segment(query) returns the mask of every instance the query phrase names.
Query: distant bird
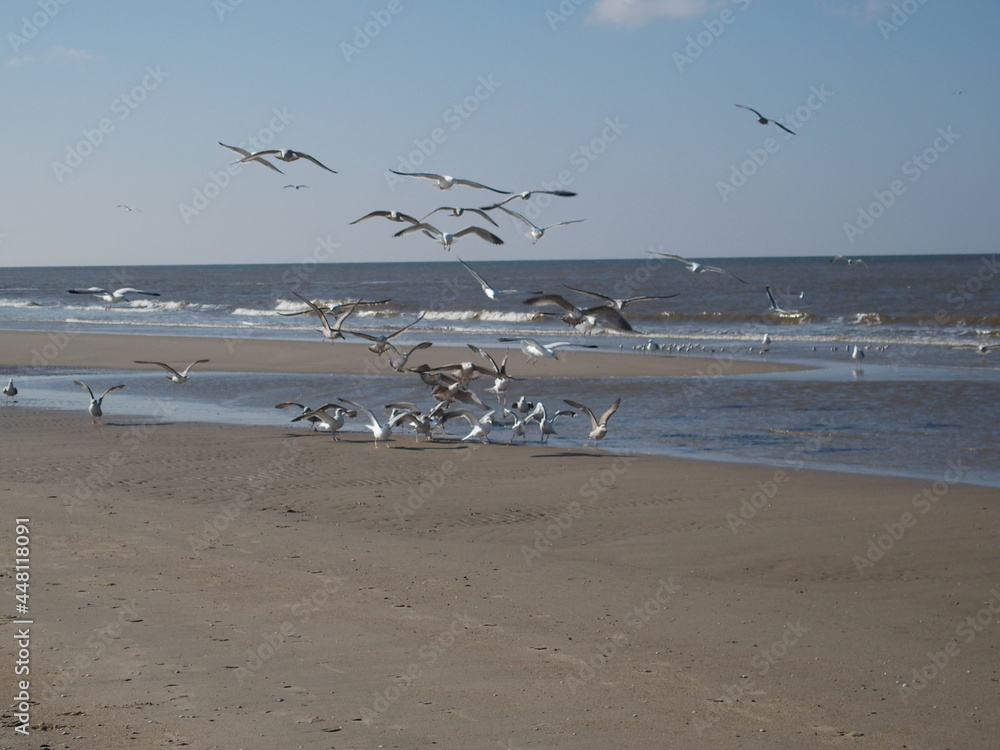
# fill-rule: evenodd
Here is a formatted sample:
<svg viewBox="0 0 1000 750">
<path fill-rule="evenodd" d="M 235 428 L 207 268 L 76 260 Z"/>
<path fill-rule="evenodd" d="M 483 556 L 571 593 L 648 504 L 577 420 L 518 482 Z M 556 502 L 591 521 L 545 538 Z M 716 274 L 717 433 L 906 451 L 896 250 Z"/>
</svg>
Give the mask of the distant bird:
<svg viewBox="0 0 1000 750">
<path fill-rule="evenodd" d="M 679 293 L 667 295 L 659 295 L 655 296 L 651 295 L 636 296 L 627 298 L 613 298 L 600 293 L 589 291 L 571 286 L 567 284 L 562 285 L 573 291 L 605 300 L 608 306 L 612 307 L 619 312 L 623 311 L 625 307 L 636 302 L 652 300 L 669 299 L 679 295 Z"/>
<path fill-rule="evenodd" d="M 292 188 L 297 190 L 300 189 L 305 188 L 309 188 L 309 186 L 304 184 L 300 185 L 289 184 L 282 187 L 287 188 Z"/>
<path fill-rule="evenodd" d="M 772 342 L 772 338 L 769 334 L 765 333 L 762 338 L 761 343 L 765 350 L 769 347 Z"/>
<path fill-rule="evenodd" d="M 6 404 L 10 404 L 18 393 L 18 389 L 15 387 L 13 379 L 11 378 L 6 386 L 2 390 L 3 395 L 6 397 Z"/>
<path fill-rule="evenodd" d="M 183 371 L 179 372 L 170 366 L 164 363 L 152 361 L 142 361 L 136 360 L 135 363 L 140 364 L 147 364 L 156 365 L 162 368 L 168 372 L 167 378 L 176 384 L 181 384 L 189 380 L 189 372 L 195 365 L 211 361 L 206 359 L 201 359 L 193 362 L 186 367 Z"/>
<path fill-rule="evenodd" d="M 578 195 L 574 192 L 563 190 L 531 190 L 513 194 L 499 202 L 487 207 L 483 207 L 482 210 L 488 210 L 501 207 L 507 203 L 517 199 L 528 200 L 535 194 L 545 194 L 563 197 L 573 197 Z"/>
<path fill-rule="evenodd" d="M 375 354 L 382 354 L 392 346 L 389 341 L 422 320 L 425 314 L 422 311 L 419 316 L 412 322 L 388 334 L 379 336 L 357 331 L 347 331 L 347 333 L 375 342 L 367 348 Z"/>
<path fill-rule="evenodd" d="M 269 149 L 248 154 L 244 157 L 234 163 L 243 163 L 258 160 L 264 156 L 271 156 L 285 162 L 292 162 L 301 159 L 307 160 L 326 170 L 335 174 L 338 173 L 323 164 L 315 158 L 303 152 L 299 152 L 289 149 Z"/>
<path fill-rule="evenodd" d="M 751 111 L 758 116 L 758 123 L 765 125 L 772 123 L 776 125 L 790 134 L 795 136 L 795 133 L 778 121 L 766 118 L 757 111 L 747 106 L 739 104 L 735 104 L 735 106 Z"/>
<path fill-rule="evenodd" d="M 420 220 L 395 210 L 377 210 L 369 213 L 356 220 L 348 224 L 353 225 L 370 218 L 377 217 L 384 217 L 391 221 L 400 222 L 407 222 L 411 224 L 419 224 Z"/>
<path fill-rule="evenodd" d="M 560 348 L 570 347 L 591 348 L 599 348 L 595 344 L 581 344 L 570 342 L 557 342 L 546 345 L 542 344 L 535 339 L 527 338 L 522 339 L 499 337 L 497 341 L 504 342 L 519 342 L 521 346 L 521 350 L 526 356 L 529 363 L 534 362 L 538 357 L 558 359 L 556 350 Z"/>
<path fill-rule="evenodd" d="M 77 385 L 87 391 L 90 396 L 90 401 L 89 412 L 93 418 L 93 424 L 97 425 L 102 424 L 101 419 L 103 415 L 102 408 L 103 399 L 111 392 L 124 388 L 125 384 L 116 385 L 109 388 L 99 397 L 95 397 L 91 389 L 84 383 L 80 381 L 72 381 Z"/>
<path fill-rule="evenodd" d="M 244 149 L 235 146 L 231 146 L 218 142 L 222 146 L 241 155 L 242 159 L 240 160 L 249 159 L 258 162 L 279 173 L 284 174 L 281 170 L 267 160 Z"/>
<path fill-rule="evenodd" d="M 140 212 L 139 210 L 124 204 L 117 204 L 117 206 L 115 207 L 121 208 L 129 212 L 135 211 Z"/>
<path fill-rule="evenodd" d="M 345 425 L 345 417 L 355 417 L 357 412 L 345 409 L 341 404 L 329 403 L 321 406 L 314 410 L 305 411 L 290 421 L 294 422 L 305 420 L 313 422 L 313 428 L 322 431 L 331 433 L 335 440 L 340 440 L 335 433 Z"/>
<path fill-rule="evenodd" d="M 534 420 L 538 422 L 540 431 L 540 443 L 546 443 L 551 435 L 556 434 L 555 429 L 555 422 L 560 417 L 576 417 L 576 412 L 569 410 L 559 410 L 550 418 L 548 417 L 543 403 L 538 402 L 533 410 L 524 420 L 526 422 Z"/>
<path fill-rule="evenodd" d="M 494 288 L 478 273 L 471 268 L 466 263 L 456 256 L 456 257 L 463 266 L 473 277 L 480 285 L 485 295 L 492 300 L 496 300 L 498 296 L 507 295 L 519 295 L 525 293 L 518 290 L 510 289 L 499 290 Z"/>
<path fill-rule="evenodd" d="M 592 440 L 595 445 L 607 434 L 607 423 L 611 417 L 619 409 L 621 402 L 621 398 L 619 398 L 597 419 L 591 409 L 581 403 L 567 399 L 563 399 L 565 403 L 585 413 L 591 419 L 592 429 L 585 445 L 589 445 Z"/>
<path fill-rule="evenodd" d="M 401 176 L 406 176 L 434 180 L 439 190 L 447 190 L 456 185 L 462 185 L 480 189 L 484 189 L 501 194 L 509 195 L 511 191 L 505 191 L 490 187 L 481 183 L 465 179 L 431 173 L 410 173 L 388 170 L 392 173 Z"/>
<path fill-rule="evenodd" d="M 122 288 L 112 291 L 103 288 L 93 287 L 81 290 L 75 289 L 70 289 L 67 293 L 90 295 L 97 297 L 106 303 L 105 309 L 110 310 L 112 305 L 122 302 L 130 302 L 126 295 L 137 294 L 158 297 L 160 293 L 139 290 L 132 288 Z"/>
<path fill-rule="evenodd" d="M 868 267 L 867 263 L 861 258 L 848 258 L 841 255 L 833 257 L 828 261 L 832 263 L 838 261 L 845 261 L 849 266 L 859 264 L 863 266 Z"/>
<path fill-rule="evenodd" d="M 466 213 L 473 213 L 483 218 L 495 226 L 499 226 L 496 221 L 483 210 L 475 208 L 449 207 L 446 206 L 435 209 L 420 219 L 422 221 L 435 213 L 442 211 L 448 211 L 452 217 L 460 217 Z"/>
<path fill-rule="evenodd" d="M 583 309 L 579 308 L 560 295 L 556 294 L 544 294 L 525 299 L 524 304 L 535 306 L 549 304 L 558 306 L 566 310 L 567 314 L 560 316 L 563 321 L 573 327 L 580 326 L 587 330 L 591 330 L 599 324 L 611 329 L 626 332 L 633 332 L 633 328 L 618 310 L 608 305 L 601 305 Z"/>
<path fill-rule="evenodd" d="M 347 399 L 341 397 L 340 401 L 350 405 L 363 412 L 369 417 L 370 422 L 366 425 L 373 435 L 375 440 L 375 446 L 377 449 L 379 440 L 387 441 L 391 435 L 392 425 L 388 423 L 382 424 L 379 420 L 368 408 Z"/>
<path fill-rule="evenodd" d="M 719 273 L 734 279 L 744 284 L 748 284 L 748 282 L 721 268 L 713 266 L 707 266 L 695 261 L 690 260 L 674 254 L 669 254 L 651 250 L 647 250 L 648 253 L 660 256 L 669 259 L 678 261 L 686 265 L 688 270 L 693 273 L 699 273 L 710 272 Z"/>
<path fill-rule="evenodd" d="M 432 342 L 423 342 L 411 347 L 407 352 L 402 352 L 392 344 L 390 342 L 386 342 L 389 348 L 394 354 L 390 358 L 390 366 L 397 372 L 401 373 L 406 371 L 406 365 L 410 356 L 416 351 L 428 348 L 432 346 Z"/>
<path fill-rule="evenodd" d="M 474 234 L 495 245 L 500 245 L 504 244 L 501 238 L 483 228 L 476 226 L 471 226 L 454 233 L 443 232 L 429 224 L 420 222 L 395 233 L 393 237 L 399 237 L 420 230 L 449 250 L 454 241 L 469 234 Z"/>
<path fill-rule="evenodd" d="M 564 226 L 584 221 L 584 219 L 559 222 L 543 227 L 538 226 L 519 213 L 500 205 L 499 208 L 508 214 L 518 219 L 526 225 L 528 229 L 526 236 L 530 238 L 534 245 L 544 234 L 548 230 L 555 227 Z"/>
</svg>

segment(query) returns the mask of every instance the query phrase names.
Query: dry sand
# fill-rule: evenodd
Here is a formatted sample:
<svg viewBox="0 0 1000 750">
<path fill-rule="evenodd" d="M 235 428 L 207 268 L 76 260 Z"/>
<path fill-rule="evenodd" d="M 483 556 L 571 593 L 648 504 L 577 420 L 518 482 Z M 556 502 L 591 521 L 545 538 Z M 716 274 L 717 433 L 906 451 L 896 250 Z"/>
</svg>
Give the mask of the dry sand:
<svg viewBox="0 0 1000 750">
<path fill-rule="evenodd" d="M 4 711 L 0 746 L 18 748 L 474 748 L 993 748 L 998 734 L 1000 578 L 997 489 L 913 480 L 523 446 L 416 443 L 408 436 L 376 450 L 369 438 L 353 434 L 340 441 L 301 429 L 146 423 L 142 418 L 117 418 L 93 428 L 86 413 L 32 410 L 19 405 L 0 409 L 4 614 L 15 612 L 15 519 L 30 518 L 30 734 L 18 735 L 16 711 Z M 135 357 L 131 337 L 81 338 L 64 348 L 50 366 L 122 366 Z M 15 624 L 9 623 L 0 661 L 5 707 L 17 697 Z M 279 370 L 301 345 L 240 342 L 232 354 L 255 360 L 263 350 Z M 221 357 L 218 343 L 195 352 L 188 339 L 182 355 Z M 2 334 L 4 366 L 22 357 Z M 157 347 L 158 359 L 182 353 Z"/>
</svg>

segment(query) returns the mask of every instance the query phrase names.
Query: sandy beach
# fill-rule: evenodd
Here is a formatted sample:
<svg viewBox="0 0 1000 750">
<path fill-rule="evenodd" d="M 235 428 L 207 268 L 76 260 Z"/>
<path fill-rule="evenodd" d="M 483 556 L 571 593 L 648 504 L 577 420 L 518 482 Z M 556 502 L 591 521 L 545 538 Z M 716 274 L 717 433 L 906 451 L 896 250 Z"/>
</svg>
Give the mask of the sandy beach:
<svg viewBox="0 0 1000 750">
<path fill-rule="evenodd" d="M 9 637 L 0 668 L 6 700 L 0 746 L 15 748 L 462 748 L 992 748 L 998 731 L 1000 580 L 997 489 L 964 485 L 960 460 L 937 482 L 610 453 L 573 448 L 420 442 L 403 435 L 376 449 L 369 437 L 351 433 L 338 442 L 295 425 L 257 428 L 164 422 L 112 414 L 97 428 L 84 411 L 35 410 L 21 405 L 1 408 L 4 588 Z M 302 343 L 70 334 L 64 343 L 37 332 L 0 334 L 5 367 L 133 367 L 132 359 L 210 358 L 215 369 L 365 373 L 365 347 Z M 573 376 L 669 375 L 696 372 L 713 360 L 572 352 Z M 17 549 L 29 537 L 29 611 L 15 614 Z M 543 362 L 531 373 L 564 375 L 566 362 Z M 738 368 L 781 367 L 751 361 Z"/>
</svg>

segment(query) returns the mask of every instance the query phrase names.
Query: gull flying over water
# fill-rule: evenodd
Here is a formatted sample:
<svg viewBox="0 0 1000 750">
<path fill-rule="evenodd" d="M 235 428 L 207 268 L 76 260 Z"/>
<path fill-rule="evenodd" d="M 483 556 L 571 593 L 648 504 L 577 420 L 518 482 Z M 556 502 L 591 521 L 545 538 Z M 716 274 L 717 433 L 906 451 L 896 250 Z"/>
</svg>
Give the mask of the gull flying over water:
<svg viewBox="0 0 1000 750">
<path fill-rule="evenodd" d="M 781 123 L 775 120 L 767 118 L 762 115 L 756 110 L 744 105 L 739 104 L 735 104 L 735 106 L 748 110 L 757 115 L 759 124 L 765 125 L 772 123 L 776 125 L 790 134 L 795 136 L 795 133 Z"/>
<path fill-rule="evenodd" d="M 76 294 L 92 295 L 97 297 L 106 303 L 106 310 L 111 309 L 112 305 L 122 302 L 129 302 L 127 295 L 136 294 L 158 297 L 161 293 L 145 291 L 133 288 L 122 288 L 112 291 L 103 288 L 95 287 L 80 290 L 76 289 L 70 289 L 67 293 Z"/>
<path fill-rule="evenodd" d="M 595 349 L 599 346 L 592 344 L 582 344 L 570 342 L 556 342 L 546 345 L 544 345 L 534 339 L 528 338 L 521 339 L 513 338 L 499 337 L 497 341 L 504 342 L 519 342 L 521 350 L 526 356 L 529 363 L 533 362 L 538 358 L 551 358 L 558 359 L 556 350 L 560 348 L 570 347 L 589 348 Z"/>
<path fill-rule="evenodd" d="M 487 207 L 483 207 L 482 210 L 488 210 L 501 207 L 507 203 L 517 199 L 528 200 L 535 194 L 545 194 L 563 197 L 573 197 L 578 195 L 574 192 L 563 190 L 530 190 L 512 194 L 499 202 Z"/>
<path fill-rule="evenodd" d="M 323 334 L 325 340 L 332 343 L 336 340 L 345 338 L 340 329 L 346 320 L 362 303 L 361 301 L 344 305 L 328 310 L 324 309 L 294 291 L 293 294 L 306 304 L 319 318 L 322 328 L 317 330 Z M 329 322 L 326 315 L 327 311 L 336 313 L 337 317 L 333 326 Z M 285 316 L 296 315 L 301 313 L 278 313 Z"/>
<path fill-rule="evenodd" d="M 585 290 L 565 284 L 563 286 L 573 291 L 605 300 L 606 304 L 620 312 L 627 306 L 636 302 L 650 300 L 669 299 L 680 295 L 677 293 L 666 295 L 649 295 L 637 296 L 626 298 L 613 298 L 600 293 Z"/>
<path fill-rule="evenodd" d="M 244 149 L 235 146 L 231 146 L 218 142 L 222 146 L 238 154 L 242 157 L 240 161 L 249 160 L 256 161 L 281 174 L 285 174 L 281 170 L 267 160 Z"/>
<path fill-rule="evenodd" d="M 612 329 L 627 332 L 633 332 L 633 328 L 618 310 L 608 305 L 601 305 L 583 309 L 577 307 L 560 295 L 554 294 L 547 294 L 531 297 L 524 300 L 524 304 L 535 306 L 550 304 L 558 306 L 566 310 L 567 314 L 560 316 L 563 321 L 573 327 L 583 326 L 586 330 L 591 330 L 599 324 Z"/>
<path fill-rule="evenodd" d="M 288 149 L 270 149 L 248 154 L 234 163 L 244 163 L 250 161 L 260 160 L 264 156 L 271 156 L 285 162 L 292 162 L 301 159 L 305 159 L 334 174 L 338 173 L 323 164 L 315 158 L 308 154 Z"/>
<path fill-rule="evenodd" d="M 406 371 L 406 365 L 410 356 L 416 351 L 428 348 L 432 346 L 432 342 L 422 342 L 412 347 L 406 352 L 401 351 L 391 343 L 387 341 L 386 343 L 389 348 L 394 353 L 390 360 L 390 366 L 397 372 L 401 373 Z"/>
<path fill-rule="evenodd" d="M 669 254 L 651 250 L 647 250 L 648 253 L 660 256 L 669 259 L 678 261 L 686 265 L 689 271 L 693 273 L 699 273 L 710 272 L 719 273 L 734 279 L 744 284 L 748 284 L 748 282 L 721 268 L 712 266 L 707 266 L 674 254 Z"/>
<path fill-rule="evenodd" d="M 489 361 L 492 367 L 492 372 L 486 373 L 494 377 L 494 385 L 485 391 L 496 394 L 499 403 L 501 403 L 501 399 L 505 394 L 512 382 L 517 379 L 507 374 L 506 369 L 508 353 L 505 353 L 502 362 L 498 365 L 495 359 L 485 350 L 473 344 L 466 344 L 470 349 Z"/>
<path fill-rule="evenodd" d="M 383 217 L 391 221 L 400 222 L 407 222 L 411 224 L 419 224 L 420 220 L 395 210 L 375 210 L 349 223 L 349 225 L 353 225 L 370 218 L 377 217 Z"/>
<path fill-rule="evenodd" d="M 526 225 L 528 229 L 526 236 L 530 238 L 534 245 L 544 234 L 548 230 L 552 228 L 581 222 L 585 219 L 567 221 L 555 223 L 544 227 L 540 227 L 534 224 L 521 214 L 510 209 L 506 208 L 506 206 L 500 205 L 499 208 L 510 215 L 518 219 Z"/>
<path fill-rule="evenodd" d="M 138 364 L 147 364 L 156 365 L 162 368 L 168 372 L 167 378 L 176 384 L 181 384 L 189 380 L 189 372 L 195 365 L 211 361 L 207 359 L 201 359 L 193 362 L 187 366 L 184 370 L 179 372 L 167 364 L 161 362 L 149 361 L 143 361 L 135 360 L 134 362 Z"/>
<path fill-rule="evenodd" d="M 868 267 L 867 263 L 861 258 L 850 258 L 840 255 L 830 258 L 829 262 L 844 261 L 849 265 L 847 266 L 859 264 L 863 266 Z"/>
<path fill-rule="evenodd" d="M 421 312 L 419 316 L 413 321 L 405 326 L 385 335 L 379 336 L 357 331 L 347 331 L 347 333 L 375 342 L 367 348 L 375 354 L 382 354 L 391 347 L 390 340 L 403 332 L 423 319 L 425 313 Z"/>
<path fill-rule="evenodd" d="M 442 211 L 448 211 L 452 217 L 460 217 L 465 213 L 473 213 L 483 218 L 495 226 L 499 226 L 495 220 L 487 214 L 484 210 L 476 208 L 470 208 L 442 206 L 425 215 L 421 220 L 422 221 L 435 213 Z"/>
<path fill-rule="evenodd" d="M 607 433 L 607 423 L 611 417 L 618 409 L 621 403 L 621 398 L 619 398 L 597 419 L 591 409 L 581 403 L 567 399 L 563 399 L 565 403 L 585 413 L 590 418 L 592 426 L 592 430 L 589 434 L 586 445 L 593 441 L 595 446 Z"/>
<path fill-rule="evenodd" d="M 72 381 L 78 386 L 86 390 L 90 397 L 90 401 L 89 412 L 93 418 L 93 424 L 97 425 L 101 424 L 101 417 L 103 416 L 102 405 L 103 399 L 111 392 L 124 388 L 124 384 L 115 385 L 104 391 L 100 397 L 95 397 L 90 387 L 81 381 Z"/>
<path fill-rule="evenodd" d="M 399 237 L 417 231 L 421 231 L 449 250 L 454 241 L 469 234 L 474 234 L 495 245 L 502 245 L 504 240 L 485 229 L 477 226 L 470 226 L 454 233 L 444 232 L 426 223 L 420 222 L 395 233 L 393 237 Z"/>
<path fill-rule="evenodd" d="M 765 286 L 765 290 L 769 301 L 769 306 L 770 310 L 778 315 L 789 316 L 802 316 L 805 314 L 800 311 L 782 309 L 777 303 L 769 286 Z"/>
<path fill-rule="evenodd" d="M 442 175 L 431 173 L 407 173 L 389 169 L 391 173 L 401 176 L 405 176 L 429 179 L 436 182 L 436 187 L 441 190 L 447 190 L 456 185 L 462 185 L 480 189 L 483 189 L 509 196 L 510 192 L 493 188 L 481 183 L 466 179 L 458 178 L 447 175 Z"/>
<path fill-rule="evenodd" d="M 456 256 L 456 257 L 463 266 L 481 286 L 484 293 L 489 299 L 496 300 L 498 296 L 507 295 L 519 295 L 525 293 L 518 290 L 511 289 L 499 290 L 494 288 L 478 273 L 471 268 L 466 263 Z"/>
</svg>

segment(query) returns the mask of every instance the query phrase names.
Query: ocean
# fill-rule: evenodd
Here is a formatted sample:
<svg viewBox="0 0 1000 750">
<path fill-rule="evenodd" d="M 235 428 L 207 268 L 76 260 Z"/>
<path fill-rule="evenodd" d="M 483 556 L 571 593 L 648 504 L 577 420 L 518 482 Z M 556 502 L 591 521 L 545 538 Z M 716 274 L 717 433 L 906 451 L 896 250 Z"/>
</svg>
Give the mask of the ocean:
<svg viewBox="0 0 1000 750">
<path fill-rule="evenodd" d="M 315 317 L 280 315 L 305 308 L 294 294 L 322 303 L 390 299 L 386 305 L 358 310 L 345 327 L 381 333 L 425 317 L 397 339 L 401 343 L 474 344 L 502 354 L 499 336 L 593 343 L 609 353 L 655 345 L 647 356 L 705 356 L 714 360 L 699 377 L 683 378 L 628 378 L 615 381 L 530 379 L 519 385 L 530 399 L 559 403 L 563 397 L 589 403 L 598 412 L 620 394 L 624 400 L 602 449 L 908 476 L 940 481 L 950 467 L 961 466 L 964 481 L 1000 487 L 1000 347 L 1000 264 L 993 255 L 867 256 L 864 264 L 818 258 L 718 258 L 701 261 L 722 268 L 748 283 L 717 273 L 691 273 L 681 264 L 655 255 L 631 260 L 505 262 L 464 260 L 495 288 L 520 290 L 491 301 L 461 264 L 446 254 L 442 262 L 257 265 L 5 268 L 0 273 L 0 329 L 319 341 Z M 171 418 L 248 424 L 284 424 L 290 416 L 272 408 L 278 401 L 306 399 L 312 403 L 358 393 L 357 377 L 204 373 L 170 394 Z M 636 333 L 575 331 L 552 314 L 558 308 L 525 306 L 522 300 L 535 292 L 563 295 L 581 308 L 601 302 L 566 288 L 565 284 L 615 297 L 677 294 L 669 299 L 635 302 L 624 311 Z M 104 373 L 4 368 L 0 377 L 15 377 L 25 406 L 79 408 L 81 395 L 71 379 L 116 373 L 111 363 Z M 145 415 L 163 408 L 162 371 L 126 373 L 129 390 L 114 394 L 116 410 Z M 387 375 L 367 378 L 363 391 L 370 403 L 427 397 L 419 380 Z M 128 286 L 161 293 L 105 309 L 100 299 L 67 293 L 67 289 L 94 286 L 116 289 Z M 811 368 L 778 374 L 718 377 L 734 360 L 763 358 Z M 552 446 L 579 445 L 585 425 L 562 422 Z M 855 345 L 866 353 L 860 364 L 848 356 Z M 493 435 L 505 443 L 507 432 L 499 428 Z"/>
</svg>

